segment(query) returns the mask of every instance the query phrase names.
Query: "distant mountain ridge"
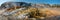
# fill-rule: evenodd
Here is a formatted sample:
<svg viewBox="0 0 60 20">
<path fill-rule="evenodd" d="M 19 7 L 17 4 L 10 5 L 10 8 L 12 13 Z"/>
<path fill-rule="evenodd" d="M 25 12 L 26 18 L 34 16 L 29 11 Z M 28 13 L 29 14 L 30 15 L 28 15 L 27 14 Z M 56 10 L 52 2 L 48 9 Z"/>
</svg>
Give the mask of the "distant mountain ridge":
<svg viewBox="0 0 60 20">
<path fill-rule="evenodd" d="M 22 2 L 6 2 L 2 4 L 1 7 L 2 8 L 7 8 L 18 7 L 27 7 L 32 5 L 30 3 Z"/>
</svg>

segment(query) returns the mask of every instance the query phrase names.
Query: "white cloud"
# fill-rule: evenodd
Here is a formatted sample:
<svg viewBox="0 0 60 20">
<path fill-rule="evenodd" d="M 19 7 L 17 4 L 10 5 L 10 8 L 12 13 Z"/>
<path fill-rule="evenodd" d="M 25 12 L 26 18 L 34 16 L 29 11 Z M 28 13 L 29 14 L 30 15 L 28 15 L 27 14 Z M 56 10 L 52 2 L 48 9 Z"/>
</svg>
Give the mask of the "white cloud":
<svg viewBox="0 0 60 20">
<path fill-rule="evenodd" d="M 13 0 L 0 0 L 0 7 L 1 5 L 1 4 L 5 2 L 11 1 Z"/>
</svg>

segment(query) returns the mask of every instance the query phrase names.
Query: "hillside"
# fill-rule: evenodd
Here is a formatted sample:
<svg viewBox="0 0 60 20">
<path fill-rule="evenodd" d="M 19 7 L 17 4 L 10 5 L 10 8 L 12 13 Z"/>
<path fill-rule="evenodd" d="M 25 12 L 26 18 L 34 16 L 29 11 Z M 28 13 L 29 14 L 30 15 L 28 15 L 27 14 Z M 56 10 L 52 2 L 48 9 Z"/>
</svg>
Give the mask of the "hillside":
<svg viewBox="0 0 60 20">
<path fill-rule="evenodd" d="M 58 16 L 59 18 L 60 15 L 60 8 L 57 7 L 59 6 L 54 7 L 49 4 L 35 4 L 22 2 L 6 2 L 2 4 L 0 8 L 0 13 L 1 19 L 0 20 L 4 19 L 2 20 L 6 19 L 4 20 L 30 20 L 28 19 L 32 20 L 30 19 L 35 20 L 57 20 L 58 19 L 59 20 Z"/>
</svg>

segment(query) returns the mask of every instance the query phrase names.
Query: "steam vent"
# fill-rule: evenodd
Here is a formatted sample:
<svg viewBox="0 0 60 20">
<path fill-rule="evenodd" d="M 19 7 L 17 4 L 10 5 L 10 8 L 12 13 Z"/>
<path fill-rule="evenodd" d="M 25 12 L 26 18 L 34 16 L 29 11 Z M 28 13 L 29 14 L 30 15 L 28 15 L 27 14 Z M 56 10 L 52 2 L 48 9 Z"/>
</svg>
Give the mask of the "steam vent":
<svg viewBox="0 0 60 20">
<path fill-rule="evenodd" d="M 0 20 L 60 20 L 60 9 L 59 11 L 60 8 L 56 7 L 52 7 L 51 5 L 47 4 L 36 4 L 23 2 L 6 2 L 2 4 L 1 3 L 0 10 Z"/>
</svg>

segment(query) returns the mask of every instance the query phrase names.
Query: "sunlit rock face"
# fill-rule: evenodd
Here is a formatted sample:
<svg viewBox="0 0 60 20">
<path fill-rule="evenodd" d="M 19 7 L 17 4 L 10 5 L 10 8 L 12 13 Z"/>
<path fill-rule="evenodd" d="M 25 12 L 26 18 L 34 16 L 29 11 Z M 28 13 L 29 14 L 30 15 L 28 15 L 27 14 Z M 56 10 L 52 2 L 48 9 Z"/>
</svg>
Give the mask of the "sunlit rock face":
<svg viewBox="0 0 60 20">
<path fill-rule="evenodd" d="M 11 18 L 11 20 L 23 19 L 26 17 L 26 14 L 22 14 L 17 16 L 14 16 L 17 12 L 23 10 L 28 9 L 25 7 L 28 7 L 32 5 L 30 3 L 20 2 L 6 2 L 2 4 L 0 8 L 2 10 L 0 11 L 1 13 L 0 12 L 1 16 L 8 17 L 6 19 L 10 20 Z M 3 18 L 2 17 L 2 19 L 3 19 Z M 4 19 L 5 19 L 5 18 L 4 17 Z M 13 18 L 14 19 L 12 19 L 12 18 Z M 16 18 L 17 18 L 18 19 L 16 19 Z"/>
<path fill-rule="evenodd" d="M 39 4 L 35 5 L 33 3 L 32 7 L 30 3 L 20 2 L 5 2 L 7 3 L 3 3 L 0 8 L 3 10 L 0 11 L 2 16 L 0 16 L 4 18 L 1 19 L 5 19 L 5 18 L 6 16 L 7 18 L 6 19 L 10 20 L 22 20 L 32 18 L 39 18 L 37 20 L 45 19 L 50 20 L 48 19 L 53 20 L 55 20 L 55 18 L 58 18 L 59 20 L 60 16 L 59 18 L 60 14 L 59 15 L 60 11 L 57 10 L 53 8 L 47 8 L 48 6 L 47 7 L 43 4 L 39 5 L 41 4 L 37 5 Z M 34 6 L 33 7 L 33 5 L 34 5 Z M 58 17 L 55 17 L 56 16 Z M 49 18 L 46 18 L 47 17 Z"/>
</svg>

